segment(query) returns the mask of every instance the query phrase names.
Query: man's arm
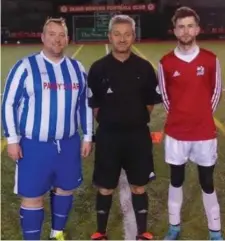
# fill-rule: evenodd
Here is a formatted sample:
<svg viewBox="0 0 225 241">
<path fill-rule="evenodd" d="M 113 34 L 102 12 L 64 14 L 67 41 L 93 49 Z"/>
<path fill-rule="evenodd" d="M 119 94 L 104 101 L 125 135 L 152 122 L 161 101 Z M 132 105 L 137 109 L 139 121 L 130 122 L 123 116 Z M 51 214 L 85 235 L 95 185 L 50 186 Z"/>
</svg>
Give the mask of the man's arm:
<svg viewBox="0 0 225 241">
<path fill-rule="evenodd" d="M 96 68 L 95 64 L 93 64 L 90 69 L 89 71 L 87 80 L 88 84 L 88 91 L 89 105 L 93 110 L 95 119 L 97 117 L 97 113 L 100 107 L 101 98 L 100 95 L 101 95 L 99 91 L 99 85 L 97 79 L 98 77 L 96 73 Z"/>
<path fill-rule="evenodd" d="M 80 63 L 82 74 L 83 85 L 82 91 L 80 97 L 80 105 L 79 110 L 80 114 L 81 126 L 83 133 L 84 137 L 83 140 L 87 142 L 91 142 L 92 141 L 93 125 L 93 118 L 92 111 L 88 104 L 88 97 L 87 80 L 87 76 L 85 72 L 84 68 Z"/>
<path fill-rule="evenodd" d="M 150 115 L 153 110 L 154 108 L 154 105 L 147 105 L 147 108 Z"/>
<path fill-rule="evenodd" d="M 99 87 L 98 78 L 98 69 L 96 69 L 96 67 L 95 62 L 91 67 L 88 74 L 88 82 L 89 96 L 88 94 L 89 100 L 89 105 L 93 110 L 93 114 L 95 118 L 96 120 L 98 115 L 98 114 L 101 103 L 101 87 Z"/>
<path fill-rule="evenodd" d="M 97 120 L 97 118 L 100 106 L 101 98 L 101 96 L 98 85 L 98 71 L 96 71 L 96 66 L 94 62 L 90 68 L 88 74 L 88 91 L 89 105 L 92 109 L 95 120 Z M 93 137 L 92 139 L 94 143 L 95 141 L 95 134 L 93 131 Z"/>
<path fill-rule="evenodd" d="M 152 65 L 149 65 L 148 75 L 147 86 L 146 90 L 147 108 L 149 112 L 150 113 L 151 113 L 153 109 L 155 104 L 158 104 L 162 102 L 160 92 L 159 94 L 158 87 L 158 82 L 156 74 Z"/>
<path fill-rule="evenodd" d="M 216 64 L 215 73 L 214 71 L 213 76 L 215 76 L 215 78 L 213 78 L 213 82 L 212 85 L 213 89 L 211 102 L 212 104 L 212 109 L 214 113 L 216 109 L 222 96 L 222 76 L 220 64 L 218 59 L 216 59 Z"/>
<path fill-rule="evenodd" d="M 97 115 L 98 115 L 99 108 L 94 108 L 93 111 L 94 118 L 97 119 Z"/>
<path fill-rule="evenodd" d="M 7 78 L 3 96 L 2 107 L 2 123 L 4 131 L 4 133 L 7 139 L 8 144 L 12 144 L 19 143 L 18 128 L 17 109 L 25 87 L 25 81 L 27 77 L 28 74 L 23 62 L 23 60 L 19 60 L 13 67 L 9 73 Z"/>
<path fill-rule="evenodd" d="M 169 109 L 170 103 L 168 96 L 166 85 L 165 74 L 163 69 L 163 65 L 160 63 L 159 62 L 158 68 L 158 72 L 159 88 L 159 92 L 161 93 L 163 104 L 165 108 L 165 109 L 168 113 Z"/>
</svg>

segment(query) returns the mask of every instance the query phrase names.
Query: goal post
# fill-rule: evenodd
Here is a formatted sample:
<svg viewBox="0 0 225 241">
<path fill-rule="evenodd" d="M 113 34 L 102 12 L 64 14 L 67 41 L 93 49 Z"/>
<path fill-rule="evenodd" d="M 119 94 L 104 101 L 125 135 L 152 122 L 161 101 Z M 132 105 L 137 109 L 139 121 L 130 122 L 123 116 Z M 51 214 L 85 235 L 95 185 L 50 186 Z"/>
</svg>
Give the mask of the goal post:
<svg viewBox="0 0 225 241">
<path fill-rule="evenodd" d="M 73 42 L 90 42 L 103 41 L 107 41 L 108 37 L 108 25 L 111 18 L 111 17 L 115 15 L 117 13 L 101 12 L 96 12 L 92 15 L 76 15 L 72 16 L 72 38 Z M 140 15 L 136 14 L 133 14 L 129 16 L 131 17 L 135 20 L 136 24 L 136 41 L 140 41 L 141 38 Z"/>
</svg>

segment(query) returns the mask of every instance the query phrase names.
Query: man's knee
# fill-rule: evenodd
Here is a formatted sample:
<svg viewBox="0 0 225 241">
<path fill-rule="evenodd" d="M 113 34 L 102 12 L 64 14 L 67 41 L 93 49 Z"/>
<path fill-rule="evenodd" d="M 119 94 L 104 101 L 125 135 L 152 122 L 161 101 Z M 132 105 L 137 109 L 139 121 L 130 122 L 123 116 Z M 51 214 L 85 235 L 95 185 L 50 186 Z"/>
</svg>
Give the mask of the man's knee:
<svg viewBox="0 0 225 241">
<path fill-rule="evenodd" d="M 140 195 L 141 194 L 145 193 L 145 187 L 143 186 L 139 186 L 131 185 L 130 188 L 131 188 L 131 192 L 134 194 Z"/>
<path fill-rule="evenodd" d="M 210 194 L 214 192 L 214 186 L 213 181 L 212 179 L 204 178 L 203 178 L 200 183 L 202 189 L 205 193 Z"/>
<path fill-rule="evenodd" d="M 69 196 L 73 194 L 73 190 L 64 190 L 60 188 L 56 188 L 52 190 L 58 195 L 65 196 Z"/>
<path fill-rule="evenodd" d="M 38 197 L 32 198 L 22 197 L 21 202 L 21 206 L 25 208 L 39 208 L 43 207 L 43 196 Z"/>
<path fill-rule="evenodd" d="M 182 186 L 184 182 L 185 176 L 185 164 L 181 165 L 170 165 L 171 175 L 171 184 L 173 187 L 177 187 L 177 188 Z"/>
<path fill-rule="evenodd" d="M 110 189 L 100 188 L 98 189 L 100 194 L 104 196 L 111 195 L 113 194 L 114 189 Z"/>
<path fill-rule="evenodd" d="M 213 178 L 214 166 L 207 167 L 199 166 L 198 165 L 199 176 L 199 180 L 201 187 L 204 192 L 209 194 L 214 192 L 214 185 Z"/>
</svg>

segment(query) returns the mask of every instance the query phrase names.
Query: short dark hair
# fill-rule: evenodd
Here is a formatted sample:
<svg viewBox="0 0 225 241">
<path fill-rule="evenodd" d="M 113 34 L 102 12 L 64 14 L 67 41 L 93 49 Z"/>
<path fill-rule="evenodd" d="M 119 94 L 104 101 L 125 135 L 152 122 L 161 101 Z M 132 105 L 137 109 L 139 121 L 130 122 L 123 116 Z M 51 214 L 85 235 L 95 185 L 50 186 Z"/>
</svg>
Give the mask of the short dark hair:
<svg viewBox="0 0 225 241">
<path fill-rule="evenodd" d="M 199 16 L 196 12 L 196 11 L 188 7 L 181 7 L 179 8 L 175 11 L 174 17 L 173 15 L 172 20 L 172 22 L 174 26 L 175 26 L 178 19 L 180 19 L 188 17 L 194 17 L 195 20 L 198 25 L 199 25 L 200 21 L 200 17 Z"/>
</svg>

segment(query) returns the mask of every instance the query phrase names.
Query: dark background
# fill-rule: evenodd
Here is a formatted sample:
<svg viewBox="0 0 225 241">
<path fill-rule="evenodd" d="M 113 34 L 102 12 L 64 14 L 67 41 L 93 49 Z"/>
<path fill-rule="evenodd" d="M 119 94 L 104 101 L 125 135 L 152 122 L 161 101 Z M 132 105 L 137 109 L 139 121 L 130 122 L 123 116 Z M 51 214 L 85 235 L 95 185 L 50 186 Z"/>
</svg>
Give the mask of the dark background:
<svg viewBox="0 0 225 241">
<path fill-rule="evenodd" d="M 141 40 L 154 39 L 162 39 L 164 40 L 173 38 L 172 34 L 170 33 L 172 28 L 171 23 L 171 18 L 176 8 L 183 5 L 192 7 L 200 14 L 202 33 L 199 38 L 206 39 L 225 39 L 225 0 L 156 0 L 138 0 L 134 1 L 126 0 L 112 0 L 108 1 L 102 0 L 24 0 L 2 0 L 2 44 L 5 41 L 10 42 L 14 42 L 18 40 L 25 42 L 40 42 L 40 34 L 42 30 L 42 27 L 47 17 L 57 17 L 62 16 L 66 18 L 69 30 L 69 34 L 72 40 L 72 15 L 76 16 L 83 15 L 93 15 L 93 13 L 67 14 L 62 14 L 58 12 L 58 7 L 63 4 L 77 5 L 104 4 L 129 4 L 154 3 L 156 4 L 156 8 L 154 12 L 136 12 L 136 14 L 140 14 L 141 32 Z M 129 11 L 124 14 L 131 14 Z"/>
</svg>

